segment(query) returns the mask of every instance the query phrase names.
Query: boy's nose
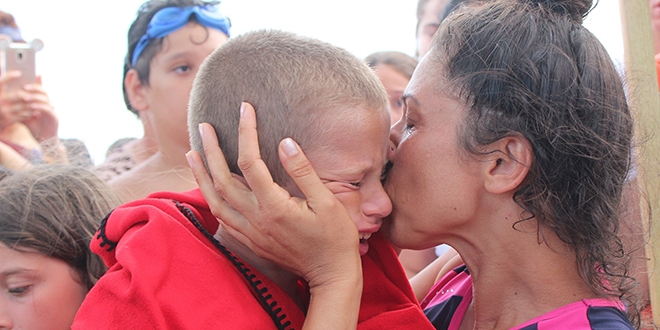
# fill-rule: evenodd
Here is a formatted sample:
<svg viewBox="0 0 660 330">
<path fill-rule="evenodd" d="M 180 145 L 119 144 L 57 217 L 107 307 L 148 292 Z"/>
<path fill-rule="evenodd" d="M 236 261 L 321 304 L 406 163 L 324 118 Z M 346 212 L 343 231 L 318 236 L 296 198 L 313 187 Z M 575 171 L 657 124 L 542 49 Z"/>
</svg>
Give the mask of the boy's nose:
<svg viewBox="0 0 660 330">
<path fill-rule="evenodd" d="M 364 211 L 365 215 L 370 216 L 375 216 L 379 218 L 383 218 L 389 215 L 392 211 L 392 205 L 391 201 L 389 197 L 382 186 L 383 185 L 379 185 L 379 186 L 371 197 L 364 206 Z"/>
</svg>

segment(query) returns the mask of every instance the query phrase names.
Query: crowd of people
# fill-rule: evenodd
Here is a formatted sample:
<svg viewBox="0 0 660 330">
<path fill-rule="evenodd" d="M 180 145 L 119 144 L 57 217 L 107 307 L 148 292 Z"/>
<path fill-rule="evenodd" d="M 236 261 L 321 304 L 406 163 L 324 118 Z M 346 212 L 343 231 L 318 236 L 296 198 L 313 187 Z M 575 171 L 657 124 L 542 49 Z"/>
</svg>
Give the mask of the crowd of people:
<svg viewBox="0 0 660 330">
<path fill-rule="evenodd" d="M 0 286 L 0 328 L 51 329 L 145 328 L 318 329 L 652 329 L 645 264 L 643 233 L 630 232 L 643 222 L 635 171 L 633 119 L 621 77 L 603 46 L 581 23 L 596 3 L 592 0 L 418 0 L 415 56 L 385 49 L 361 59 L 333 44 L 279 30 L 256 30 L 232 37 L 230 20 L 215 0 L 146 0 L 129 27 L 122 85 L 126 107 L 143 123 L 143 137 L 120 139 L 108 148 L 105 161 L 95 166 L 81 140 L 59 138 L 57 116 L 40 79 L 16 89 L 7 88 L 22 72 L 0 70 Z M 13 16 L 0 10 L 0 38 L 25 43 Z M 648 1 L 656 28 L 655 0 Z"/>
</svg>

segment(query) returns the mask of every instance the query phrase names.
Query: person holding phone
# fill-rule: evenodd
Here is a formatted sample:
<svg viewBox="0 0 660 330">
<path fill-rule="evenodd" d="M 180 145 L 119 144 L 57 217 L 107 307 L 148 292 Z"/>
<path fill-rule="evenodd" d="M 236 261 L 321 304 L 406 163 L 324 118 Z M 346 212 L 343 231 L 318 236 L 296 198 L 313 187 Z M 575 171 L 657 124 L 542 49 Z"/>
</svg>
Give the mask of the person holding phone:
<svg viewBox="0 0 660 330">
<path fill-rule="evenodd" d="M 0 72 L 0 144 L 0 164 L 14 169 L 22 169 L 31 163 L 50 162 L 66 162 L 66 155 L 64 147 L 59 144 L 58 129 L 59 122 L 47 93 L 42 85 L 40 76 L 34 75 L 34 61 L 19 62 L 15 61 L 8 61 L 8 63 L 20 63 L 32 66 L 31 70 L 21 70 L 17 67 L 8 67 Z M 0 38 L 13 43 L 25 43 L 18 27 L 12 15 L 0 10 Z M 33 83 L 17 84 L 25 74 L 33 75 L 34 79 L 22 80 L 26 82 L 31 81 Z"/>
</svg>

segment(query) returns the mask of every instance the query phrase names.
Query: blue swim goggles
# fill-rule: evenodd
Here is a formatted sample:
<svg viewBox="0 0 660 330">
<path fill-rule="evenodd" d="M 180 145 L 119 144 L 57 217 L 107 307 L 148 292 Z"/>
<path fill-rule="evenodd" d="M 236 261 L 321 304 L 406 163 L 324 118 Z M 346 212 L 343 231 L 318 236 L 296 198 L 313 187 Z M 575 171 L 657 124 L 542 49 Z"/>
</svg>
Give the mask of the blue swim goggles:
<svg viewBox="0 0 660 330">
<path fill-rule="evenodd" d="M 229 29 L 231 25 L 229 18 L 220 13 L 218 6 L 212 5 L 206 5 L 202 6 L 176 7 L 167 7 L 162 9 L 155 13 L 150 22 L 145 33 L 138 42 L 133 52 L 132 61 L 132 66 L 135 66 L 140 55 L 151 40 L 164 37 L 176 31 L 186 25 L 189 21 L 190 16 L 194 14 L 197 20 L 201 25 L 218 30 L 229 36 Z"/>
</svg>

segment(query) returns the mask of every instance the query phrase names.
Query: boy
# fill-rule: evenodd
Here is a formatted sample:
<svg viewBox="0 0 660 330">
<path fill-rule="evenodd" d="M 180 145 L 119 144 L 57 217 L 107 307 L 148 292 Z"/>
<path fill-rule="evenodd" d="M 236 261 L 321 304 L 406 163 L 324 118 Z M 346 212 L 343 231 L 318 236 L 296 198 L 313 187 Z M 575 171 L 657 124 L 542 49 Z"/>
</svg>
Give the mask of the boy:
<svg viewBox="0 0 660 330">
<path fill-rule="evenodd" d="M 264 159 L 277 183 L 288 188 L 289 194 L 302 196 L 280 165 L 276 149 L 281 138 L 292 137 L 299 142 L 327 186 L 343 204 L 355 222 L 360 238 L 359 250 L 365 275 L 362 305 L 358 321 L 363 329 L 389 327 L 392 319 L 409 320 L 405 328 L 431 327 L 422 313 L 392 247 L 377 233 L 384 217 L 391 213 L 391 204 L 381 184 L 381 175 L 385 164 L 390 121 L 386 94 L 378 79 L 364 62 L 342 49 L 316 40 L 278 31 L 255 31 L 235 38 L 216 50 L 204 63 L 195 80 L 191 94 L 188 122 L 193 150 L 203 152 L 199 128 L 201 123 L 212 123 L 234 173 L 240 174 L 237 165 L 237 151 L 239 108 L 244 100 L 255 106 L 259 114 L 260 136 Z M 156 193 L 146 199 L 132 202 L 116 209 L 103 223 L 91 246 L 108 264 L 109 270 L 91 291 L 82 306 L 74 326 L 156 328 L 301 329 L 310 297 L 306 283 L 297 276 L 256 255 L 221 229 L 200 192 L 196 190 L 184 193 Z"/>
<path fill-rule="evenodd" d="M 181 123 L 185 121 L 189 95 L 195 75 L 201 64 L 208 55 L 229 39 L 230 20 L 220 12 L 216 2 L 207 2 L 199 0 L 149 0 L 141 6 L 128 32 L 128 51 L 125 59 L 123 88 L 125 101 L 128 109 L 139 117 L 144 127 L 144 137 L 129 142 L 108 156 L 106 161 L 96 168 L 96 172 L 117 191 L 124 202 L 146 197 L 150 193 L 163 190 L 174 191 L 185 191 L 196 187 L 185 160 L 185 153 L 190 149 L 186 127 Z"/>
</svg>

